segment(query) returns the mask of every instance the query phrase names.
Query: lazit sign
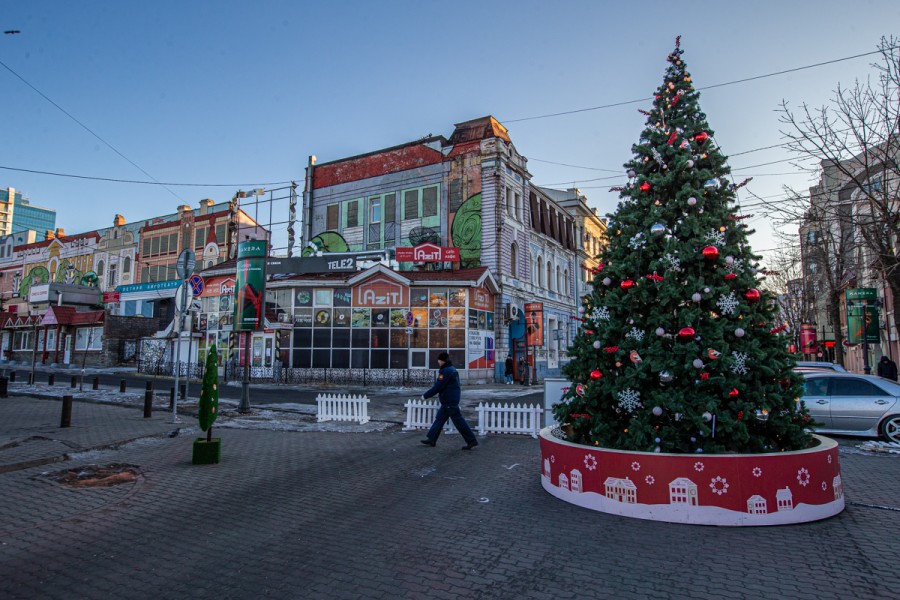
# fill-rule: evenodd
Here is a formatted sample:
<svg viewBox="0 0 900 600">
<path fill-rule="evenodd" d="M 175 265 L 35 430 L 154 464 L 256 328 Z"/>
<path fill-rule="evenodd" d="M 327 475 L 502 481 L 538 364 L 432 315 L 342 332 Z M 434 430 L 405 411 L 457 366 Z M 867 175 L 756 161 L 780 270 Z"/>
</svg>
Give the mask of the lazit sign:
<svg viewBox="0 0 900 600">
<path fill-rule="evenodd" d="M 460 262 L 460 255 L 459 248 L 453 247 L 444 247 L 429 243 L 424 243 L 411 248 L 407 247 L 397 247 L 395 255 L 397 261 L 404 262 Z"/>
</svg>

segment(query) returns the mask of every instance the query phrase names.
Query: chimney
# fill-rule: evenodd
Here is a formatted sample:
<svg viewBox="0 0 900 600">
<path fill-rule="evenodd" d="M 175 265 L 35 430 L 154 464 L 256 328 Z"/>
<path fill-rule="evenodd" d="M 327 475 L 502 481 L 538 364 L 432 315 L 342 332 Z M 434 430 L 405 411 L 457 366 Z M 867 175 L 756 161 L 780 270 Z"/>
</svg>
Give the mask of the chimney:
<svg viewBox="0 0 900 600">
<path fill-rule="evenodd" d="M 65 237 L 65 232 L 63 228 L 57 228 L 55 233 L 55 237 L 58 238 Z"/>
<path fill-rule="evenodd" d="M 177 210 L 179 217 L 183 217 L 183 216 L 185 212 L 191 212 L 191 207 L 188 205 L 180 205 Z"/>
<path fill-rule="evenodd" d="M 46 230 L 46 238 L 47 240 L 51 240 L 55 238 L 55 234 L 53 230 Z"/>
<path fill-rule="evenodd" d="M 117 227 L 123 226 L 127 223 L 126 222 L 125 218 L 121 215 L 120 214 L 116 214 L 113 223 L 113 225 Z"/>
<path fill-rule="evenodd" d="M 211 199 L 201 199 L 200 204 L 199 215 L 201 216 L 209 214 L 210 209 L 215 202 Z"/>
</svg>

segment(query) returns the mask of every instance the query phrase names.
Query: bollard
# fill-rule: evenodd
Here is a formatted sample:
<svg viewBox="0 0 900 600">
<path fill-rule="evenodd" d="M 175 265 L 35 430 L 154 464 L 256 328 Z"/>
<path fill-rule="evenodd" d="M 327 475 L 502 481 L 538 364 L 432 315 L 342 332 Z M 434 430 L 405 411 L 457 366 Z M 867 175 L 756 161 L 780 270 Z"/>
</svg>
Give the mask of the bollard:
<svg viewBox="0 0 900 600">
<path fill-rule="evenodd" d="M 146 384 L 145 389 L 151 391 L 153 390 L 153 382 L 151 381 L 147 381 Z"/>
<path fill-rule="evenodd" d="M 125 393 L 126 391 L 126 381 L 125 379 L 121 379 L 120 382 L 120 393 Z"/>
<path fill-rule="evenodd" d="M 16 380 L 16 371 L 14 370 L 13 370 L 10 372 L 9 379 L 10 382 L 15 382 Z"/>
<path fill-rule="evenodd" d="M 51 386 L 55 385 L 55 374 L 51 373 L 48 376 L 48 385 Z"/>
<path fill-rule="evenodd" d="M 62 410 L 60 426 L 62 428 L 71 427 L 71 418 L 72 410 L 73 396 L 69 395 L 64 395 L 62 401 Z"/>
<path fill-rule="evenodd" d="M 186 384 L 183 383 L 179 385 L 179 396 L 181 400 L 185 400 L 186 396 Z"/>
<path fill-rule="evenodd" d="M 30 385 L 34 385 L 35 383 L 35 374 L 36 373 L 30 372 L 28 376 L 28 384 Z"/>
<path fill-rule="evenodd" d="M 175 390 L 174 386 L 170 388 L 170 394 L 169 411 L 173 410 L 175 401 Z"/>
<path fill-rule="evenodd" d="M 94 390 L 98 390 L 99 388 L 99 377 L 95 376 L 93 379 L 92 384 L 92 389 Z"/>
<path fill-rule="evenodd" d="M 71 379 L 71 388 L 76 388 L 77 386 L 77 376 L 72 376 Z"/>
<path fill-rule="evenodd" d="M 0 377 L 0 398 L 8 398 L 8 381 L 9 381 L 7 377 L 3 376 L 4 377 Z"/>
<path fill-rule="evenodd" d="M 145 391 L 144 404 L 144 409 L 143 418 L 150 418 L 152 415 L 153 391 L 149 389 Z"/>
</svg>

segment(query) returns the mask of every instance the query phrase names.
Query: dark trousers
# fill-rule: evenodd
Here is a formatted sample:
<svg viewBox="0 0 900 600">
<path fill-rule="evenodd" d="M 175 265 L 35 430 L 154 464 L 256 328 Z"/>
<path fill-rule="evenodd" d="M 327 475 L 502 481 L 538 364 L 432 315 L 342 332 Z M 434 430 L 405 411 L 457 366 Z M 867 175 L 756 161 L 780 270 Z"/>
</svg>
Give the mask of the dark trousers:
<svg viewBox="0 0 900 600">
<path fill-rule="evenodd" d="M 451 420 L 466 442 L 468 443 L 476 441 L 476 437 L 469 425 L 462 415 L 458 404 L 452 405 L 447 405 L 441 404 L 435 415 L 435 419 L 427 434 L 427 438 L 432 441 L 436 442 L 447 420 Z"/>
</svg>

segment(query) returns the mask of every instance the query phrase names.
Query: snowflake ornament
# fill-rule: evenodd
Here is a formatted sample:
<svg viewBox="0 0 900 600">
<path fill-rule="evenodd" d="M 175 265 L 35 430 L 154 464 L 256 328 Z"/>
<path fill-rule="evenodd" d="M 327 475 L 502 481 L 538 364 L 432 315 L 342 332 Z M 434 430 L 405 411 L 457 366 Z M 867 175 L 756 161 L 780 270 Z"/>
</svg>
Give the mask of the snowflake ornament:
<svg viewBox="0 0 900 600">
<path fill-rule="evenodd" d="M 633 471 L 638 472 L 641 468 L 641 466 L 639 462 L 635 461 L 631 463 L 631 467 Z"/>
<path fill-rule="evenodd" d="M 645 482 L 649 485 L 653 485 L 655 482 L 655 478 L 651 475 L 647 475 L 645 478 Z"/>
<path fill-rule="evenodd" d="M 595 470 L 597 467 L 597 460 L 595 456 L 591 454 L 587 454 L 584 458 L 584 464 L 587 469 L 591 471 Z"/>
<path fill-rule="evenodd" d="M 634 339 L 639 342 L 643 341 L 645 334 L 644 330 L 640 330 L 635 327 L 633 327 L 629 332 L 625 334 L 625 338 L 629 338 Z"/>
<path fill-rule="evenodd" d="M 802 486 L 806 487 L 810 482 L 810 476 L 809 472 L 806 468 L 802 468 L 798 470 L 797 477 L 798 483 Z"/>
<path fill-rule="evenodd" d="M 609 309 L 605 306 L 594 308 L 590 315 L 591 320 L 597 322 L 603 320 L 608 321 L 610 318 Z"/>
<path fill-rule="evenodd" d="M 720 310 L 721 314 L 726 315 L 734 314 L 739 303 L 733 291 L 727 296 L 721 296 L 717 303 Z"/>
<path fill-rule="evenodd" d="M 759 467 L 754 467 L 752 471 L 753 476 L 759 478 L 762 474 L 762 469 Z"/>
<path fill-rule="evenodd" d="M 713 492 L 721 496 L 726 493 L 729 486 L 726 479 L 725 479 L 720 476 L 716 476 L 715 478 L 711 480 L 710 487 Z"/>
<path fill-rule="evenodd" d="M 703 239 L 709 244 L 713 244 L 720 247 L 724 246 L 726 242 L 725 237 L 725 233 L 715 229 L 709 231 Z"/>
<path fill-rule="evenodd" d="M 634 390 L 630 388 L 621 391 L 617 394 L 619 401 L 618 406 L 630 413 L 634 411 L 637 408 L 642 407 L 640 400 L 640 392 Z"/>
<path fill-rule="evenodd" d="M 698 462 L 697 461 L 694 465 L 694 469 L 698 472 L 702 472 L 704 470 L 705 466 L 703 462 Z"/>
<path fill-rule="evenodd" d="M 748 354 L 734 351 L 732 354 L 734 358 L 734 362 L 729 369 L 734 373 L 740 375 L 748 374 L 748 370 L 746 366 L 746 362 L 748 358 Z"/>
<path fill-rule="evenodd" d="M 662 261 L 666 264 L 667 270 L 670 270 L 674 272 L 679 272 L 682 270 L 680 264 L 680 260 L 670 253 L 666 253 L 663 257 Z"/>
<path fill-rule="evenodd" d="M 641 233 L 638 233 L 629 240 L 628 245 L 631 249 L 638 250 L 646 245 L 646 240 L 644 240 Z"/>
</svg>

